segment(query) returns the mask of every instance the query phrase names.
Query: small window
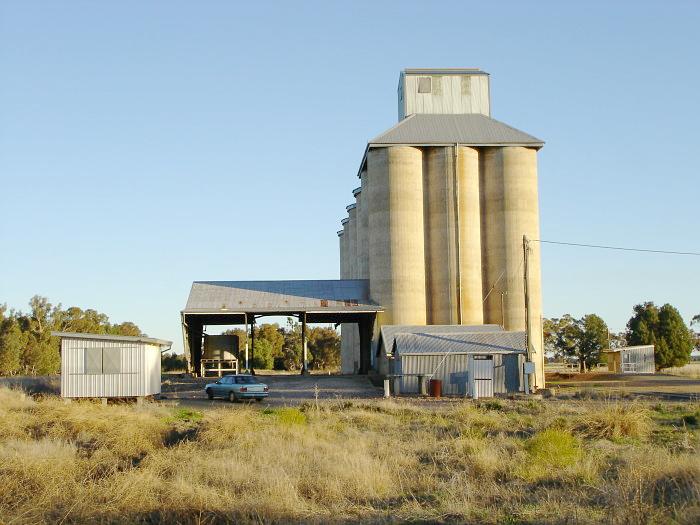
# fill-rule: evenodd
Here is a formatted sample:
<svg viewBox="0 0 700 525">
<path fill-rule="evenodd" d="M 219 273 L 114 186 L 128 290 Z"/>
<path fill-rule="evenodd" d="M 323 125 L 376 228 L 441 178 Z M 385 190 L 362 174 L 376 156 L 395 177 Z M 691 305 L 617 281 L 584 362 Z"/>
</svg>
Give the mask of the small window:
<svg viewBox="0 0 700 525">
<path fill-rule="evenodd" d="M 431 77 L 420 77 L 418 80 L 418 93 L 431 93 L 432 89 L 432 81 Z"/>
<path fill-rule="evenodd" d="M 102 361 L 104 374 L 119 374 L 122 372 L 121 365 L 121 348 L 115 347 L 107 347 L 109 348 L 104 348 Z"/>
<path fill-rule="evenodd" d="M 84 348 L 84 374 L 102 374 L 102 360 L 103 356 L 102 354 L 103 350 L 100 346 L 99 348 Z"/>
</svg>

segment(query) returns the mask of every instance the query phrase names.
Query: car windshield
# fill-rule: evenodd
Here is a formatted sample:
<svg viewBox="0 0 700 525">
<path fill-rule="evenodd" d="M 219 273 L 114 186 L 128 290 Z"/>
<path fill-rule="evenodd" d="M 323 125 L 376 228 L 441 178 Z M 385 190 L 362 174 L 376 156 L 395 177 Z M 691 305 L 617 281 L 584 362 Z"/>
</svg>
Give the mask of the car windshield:
<svg viewBox="0 0 700 525">
<path fill-rule="evenodd" d="M 235 378 L 235 382 L 238 384 L 255 384 L 259 382 L 254 378 L 255 377 L 250 376 L 240 376 Z"/>
</svg>

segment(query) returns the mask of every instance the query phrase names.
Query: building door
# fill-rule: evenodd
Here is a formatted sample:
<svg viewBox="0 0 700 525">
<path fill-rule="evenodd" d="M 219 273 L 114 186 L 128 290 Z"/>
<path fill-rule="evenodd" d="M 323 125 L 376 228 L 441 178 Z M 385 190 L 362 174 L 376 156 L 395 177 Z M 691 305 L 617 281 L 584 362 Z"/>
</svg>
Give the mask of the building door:
<svg viewBox="0 0 700 525">
<path fill-rule="evenodd" d="M 494 364 L 492 355 L 472 355 L 469 371 L 471 382 L 472 394 L 479 398 L 484 397 L 493 397 L 494 393 L 493 381 L 494 377 Z"/>
</svg>

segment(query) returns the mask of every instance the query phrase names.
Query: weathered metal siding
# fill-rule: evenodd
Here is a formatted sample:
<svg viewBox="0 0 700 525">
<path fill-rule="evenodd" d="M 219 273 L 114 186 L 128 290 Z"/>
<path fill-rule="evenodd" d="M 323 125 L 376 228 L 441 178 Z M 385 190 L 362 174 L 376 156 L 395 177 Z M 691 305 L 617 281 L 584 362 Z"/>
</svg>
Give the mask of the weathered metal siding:
<svg viewBox="0 0 700 525">
<path fill-rule="evenodd" d="M 443 381 L 442 392 L 446 395 L 466 395 L 468 390 L 467 383 L 469 367 L 469 354 L 461 354 L 453 353 L 446 356 L 442 354 L 402 355 L 395 359 L 395 374 L 433 374 L 432 379 L 439 379 Z M 523 354 L 493 354 L 494 375 L 493 384 L 494 393 L 499 394 L 514 393 L 522 390 L 522 366 L 524 359 Z M 418 393 L 418 379 L 414 376 L 404 376 L 401 382 L 401 391 L 407 393 Z"/>
<path fill-rule="evenodd" d="M 484 74 L 466 75 L 430 75 L 408 74 L 403 77 L 404 81 L 403 92 L 399 92 L 399 98 L 403 95 L 403 102 L 399 100 L 399 118 L 416 113 L 441 114 L 463 114 L 476 113 L 490 116 L 489 84 L 489 76 Z M 431 81 L 431 93 L 418 93 L 419 79 L 429 77 Z"/>
<path fill-rule="evenodd" d="M 645 346 L 626 347 L 620 348 L 621 360 L 621 373 L 647 373 L 651 374 L 655 373 L 654 345 Z"/>
<path fill-rule="evenodd" d="M 63 338 L 61 344 L 61 397 L 132 397 L 152 395 L 160 392 L 160 350 L 158 346 L 139 343 Z M 120 373 L 99 374 L 95 373 L 85 374 L 86 351 L 102 351 L 106 349 L 112 349 L 119 352 Z M 156 370 L 158 375 L 157 384 L 155 380 Z"/>
</svg>

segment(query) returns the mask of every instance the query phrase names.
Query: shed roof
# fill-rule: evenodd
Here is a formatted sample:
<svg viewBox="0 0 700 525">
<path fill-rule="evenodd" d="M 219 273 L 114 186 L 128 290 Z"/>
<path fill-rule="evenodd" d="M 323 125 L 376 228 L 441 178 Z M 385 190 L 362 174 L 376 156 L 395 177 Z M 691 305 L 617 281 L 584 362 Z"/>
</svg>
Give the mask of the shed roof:
<svg viewBox="0 0 700 525">
<path fill-rule="evenodd" d="M 416 333 L 412 334 L 404 333 L 397 334 L 395 338 L 395 351 L 397 355 L 426 354 L 474 354 L 515 353 L 519 354 L 526 353 L 526 332 L 522 331 L 514 332 L 482 332 L 444 334 L 436 333 Z"/>
<path fill-rule="evenodd" d="M 378 350 L 380 353 L 383 346 L 385 352 L 389 353 L 393 351 L 394 340 L 398 334 L 452 334 L 482 332 L 503 332 L 503 327 L 493 324 L 487 324 L 485 325 L 382 325 L 380 332 L 380 344 Z"/>
<path fill-rule="evenodd" d="M 424 75 L 490 75 L 486 72 L 478 68 L 407 68 L 402 72 L 409 75 L 413 74 Z"/>
<path fill-rule="evenodd" d="M 142 336 L 125 336 L 106 334 L 78 333 L 72 332 L 59 332 L 55 331 L 50 334 L 55 337 L 75 339 L 98 340 L 117 342 L 138 342 L 163 346 L 172 346 L 172 342 L 170 341 Z"/>
<path fill-rule="evenodd" d="M 650 350 L 648 349 L 654 350 L 654 345 L 637 345 L 633 346 L 627 346 L 616 348 L 603 350 L 603 353 L 619 353 L 632 350 L 633 351 Z"/>
<path fill-rule="evenodd" d="M 380 312 L 383 308 L 369 299 L 369 281 L 360 279 L 342 279 L 335 280 L 246 281 L 198 281 L 193 283 L 187 303 L 183 313 L 227 313 L 231 312 L 250 313 L 325 312 Z"/>
<path fill-rule="evenodd" d="M 373 139 L 369 141 L 369 147 L 376 146 L 402 144 L 425 145 L 443 145 L 456 144 L 482 146 L 502 146 L 506 145 L 529 146 L 539 148 L 544 145 L 544 141 L 501 122 L 481 114 L 414 114 L 407 117 L 391 128 Z"/>
</svg>

